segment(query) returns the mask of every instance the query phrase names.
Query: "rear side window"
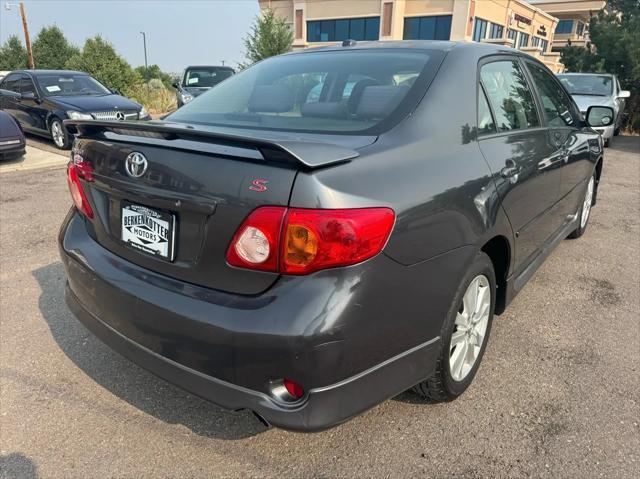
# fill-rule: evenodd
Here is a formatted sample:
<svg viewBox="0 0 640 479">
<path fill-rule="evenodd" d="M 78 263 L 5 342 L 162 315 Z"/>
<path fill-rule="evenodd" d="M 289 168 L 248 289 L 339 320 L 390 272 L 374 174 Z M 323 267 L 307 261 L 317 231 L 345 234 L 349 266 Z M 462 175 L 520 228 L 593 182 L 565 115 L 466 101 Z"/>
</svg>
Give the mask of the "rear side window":
<svg viewBox="0 0 640 479">
<path fill-rule="evenodd" d="M 546 115 L 549 126 L 555 127 L 574 126 L 576 122 L 572 115 L 572 104 L 561 85 L 549 73 L 539 66 L 530 62 L 526 62 L 527 66 L 539 93 Z"/>
<path fill-rule="evenodd" d="M 478 135 L 482 135 L 491 134 L 496 132 L 495 124 L 486 96 L 482 87 L 478 87 Z"/>
<path fill-rule="evenodd" d="M 434 75 L 443 55 L 441 51 L 390 50 L 362 50 L 319 52 L 285 55 L 265 60 L 238 74 L 202 95 L 170 115 L 168 119 L 175 121 L 244 128 L 327 133 L 356 133 L 378 134 L 403 117 L 417 105 Z"/>
<path fill-rule="evenodd" d="M 183 86 L 188 87 L 210 88 L 228 78 L 234 74 L 234 71 L 228 68 L 210 67 L 201 67 L 197 68 L 191 68 L 187 69 L 184 75 Z"/>
<path fill-rule="evenodd" d="M 517 61 L 506 60 L 497 61 L 483 65 L 480 72 L 481 80 L 494 113 L 499 131 L 521 130 L 540 126 L 540 124 L 532 94 L 524 74 Z"/>
<path fill-rule="evenodd" d="M 2 83 L 2 89 L 4 89 L 18 93 L 19 93 L 19 88 L 21 75 L 17 74 L 13 74 L 6 77 Z"/>
</svg>

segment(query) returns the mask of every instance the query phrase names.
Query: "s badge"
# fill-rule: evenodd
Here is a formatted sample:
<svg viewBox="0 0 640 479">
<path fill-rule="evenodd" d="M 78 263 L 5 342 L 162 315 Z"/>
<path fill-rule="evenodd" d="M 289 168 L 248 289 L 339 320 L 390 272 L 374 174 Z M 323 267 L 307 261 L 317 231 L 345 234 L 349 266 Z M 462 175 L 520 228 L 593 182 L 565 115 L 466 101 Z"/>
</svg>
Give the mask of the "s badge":
<svg viewBox="0 0 640 479">
<path fill-rule="evenodd" d="M 265 179 L 256 179 L 252 181 L 251 186 L 249 186 L 249 189 L 253 191 L 260 192 L 264 192 L 268 189 L 266 185 L 269 181 Z"/>
</svg>

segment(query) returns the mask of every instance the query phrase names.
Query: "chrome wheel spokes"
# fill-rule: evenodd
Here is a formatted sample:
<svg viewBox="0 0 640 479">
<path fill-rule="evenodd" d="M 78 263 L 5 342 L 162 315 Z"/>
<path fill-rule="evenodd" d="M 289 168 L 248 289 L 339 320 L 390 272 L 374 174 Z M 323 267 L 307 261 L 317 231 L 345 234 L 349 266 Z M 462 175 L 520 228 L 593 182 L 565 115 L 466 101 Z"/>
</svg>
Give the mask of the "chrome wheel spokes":
<svg viewBox="0 0 640 479">
<path fill-rule="evenodd" d="M 51 130 L 52 138 L 56 145 L 60 147 L 64 146 L 64 133 L 62 129 L 62 125 L 58 121 L 54 121 L 51 126 Z"/>
<path fill-rule="evenodd" d="M 584 228 L 588 220 L 590 214 L 590 210 L 592 205 L 594 188 L 594 177 L 592 176 L 588 184 L 583 205 L 581 219 L 581 228 Z"/>
<path fill-rule="evenodd" d="M 449 349 L 449 366 L 451 375 L 455 381 L 462 381 L 468 374 L 474 365 L 478 357 L 484 341 L 491 309 L 491 297 L 490 284 L 486 276 L 480 275 L 471 281 L 463 297 L 461 307 L 456 316 L 454 332 L 452 334 Z"/>
</svg>

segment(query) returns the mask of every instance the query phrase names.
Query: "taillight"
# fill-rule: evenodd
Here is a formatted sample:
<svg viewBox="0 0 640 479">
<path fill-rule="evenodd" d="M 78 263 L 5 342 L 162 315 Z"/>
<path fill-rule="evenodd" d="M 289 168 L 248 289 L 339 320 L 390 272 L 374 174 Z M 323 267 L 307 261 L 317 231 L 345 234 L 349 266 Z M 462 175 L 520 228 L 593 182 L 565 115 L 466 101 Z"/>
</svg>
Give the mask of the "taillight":
<svg viewBox="0 0 640 479">
<path fill-rule="evenodd" d="M 80 181 L 80 177 L 85 177 L 86 173 L 81 167 L 73 163 L 69 163 L 67 169 L 67 184 L 74 203 L 77 209 L 88 218 L 93 219 L 94 215 Z M 91 175 L 91 179 L 90 181 L 93 179 Z"/>
<path fill-rule="evenodd" d="M 386 208 L 338 209 L 307 209 L 276 207 L 262 207 L 253 211 L 241 226 L 234 237 L 227 254 L 227 260 L 231 265 L 253 269 L 291 274 L 306 274 L 323 269 L 356 264 L 372 257 L 379 253 L 385 245 L 393 226 L 395 218 L 393 210 Z"/>
<path fill-rule="evenodd" d="M 284 215 L 286 211 L 286 207 L 262 207 L 253 211 L 240 227 L 234 237 L 227 253 L 227 260 L 230 265 L 266 271 L 278 271 L 278 248 L 280 232 Z"/>
</svg>

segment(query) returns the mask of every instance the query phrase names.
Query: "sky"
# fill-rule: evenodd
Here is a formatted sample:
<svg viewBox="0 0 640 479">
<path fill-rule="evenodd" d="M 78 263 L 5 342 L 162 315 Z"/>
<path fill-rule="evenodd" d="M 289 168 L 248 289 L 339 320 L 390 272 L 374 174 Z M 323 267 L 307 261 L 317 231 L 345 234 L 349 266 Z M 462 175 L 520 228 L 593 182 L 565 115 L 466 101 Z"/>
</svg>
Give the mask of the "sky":
<svg viewBox="0 0 640 479">
<path fill-rule="evenodd" d="M 227 65 L 234 66 L 244 58 L 243 39 L 259 11 L 258 0 L 24 0 L 29 30 L 32 42 L 41 27 L 56 24 L 71 43 L 81 47 L 86 38 L 99 34 L 115 46 L 117 51 L 134 67 L 144 64 L 143 40 L 140 31 L 146 31 L 148 64 L 158 64 L 164 72 L 179 73 L 188 65 L 201 64 L 220 64 L 224 60 Z M 24 41 L 18 6 L 12 6 L 10 12 L 5 9 L 6 0 L 0 0 L 0 44 L 15 33 Z M 9 4 L 17 4 L 19 0 L 11 0 Z"/>
</svg>

